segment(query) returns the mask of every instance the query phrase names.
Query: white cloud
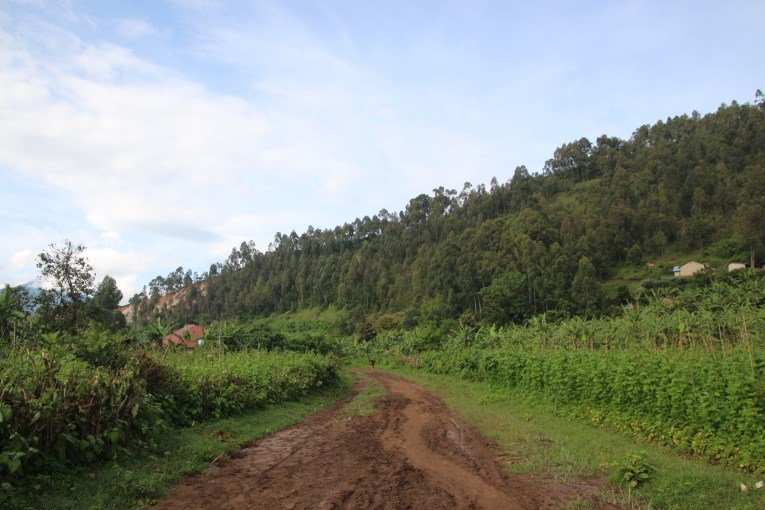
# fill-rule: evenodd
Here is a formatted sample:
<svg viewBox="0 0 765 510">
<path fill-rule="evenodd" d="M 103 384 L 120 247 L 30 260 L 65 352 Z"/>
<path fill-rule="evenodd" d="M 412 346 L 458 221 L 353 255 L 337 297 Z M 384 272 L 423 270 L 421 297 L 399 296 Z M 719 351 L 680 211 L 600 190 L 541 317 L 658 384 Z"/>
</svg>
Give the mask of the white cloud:
<svg viewBox="0 0 765 510">
<path fill-rule="evenodd" d="M 130 38 L 144 38 L 159 35 L 159 33 L 155 27 L 143 19 L 137 18 L 127 18 L 123 19 L 117 20 L 114 23 L 116 32 L 125 37 Z"/>
<path fill-rule="evenodd" d="M 105 241 L 106 242 L 117 241 L 121 240 L 122 237 L 119 232 L 109 231 L 105 231 L 107 232 L 101 232 L 100 236 L 101 240 Z"/>
<path fill-rule="evenodd" d="M 156 257 L 135 251 L 125 251 L 108 248 L 89 248 L 84 253 L 93 267 L 97 279 L 96 285 L 107 275 L 114 277 L 126 300 L 133 295 L 145 282 L 138 282 L 138 276 L 149 268 L 152 263 L 156 261 Z"/>
<path fill-rule="evenodd" d="M 22 268 L 27 267 L 35 263 L 36 255 L 31 249 L 24 249 L 14 254 L 11 258 L 10 263 L 11 267 L 16 268 Z"/>
<path fill-rule="evenodd" d="M 107 41 L 85 42 L 69 31 L 47 27 L 42 46 L 31 28 L 22 32 L 6 30 L 1 35 L 11 55 L 0 59 L 0 164 L 66 190 L 94 229 L 123 236 L 129 232 L 178 239 L 194 239 L 211 247 L 229 239 L 270 239 L 276 230 L 287 231 L 323 221 L 328 228 L 353 216 L 337 213 L 347 202 L 357 202 L 356 214 L 372 213 L 382 207 L 391 208 L 390 197 L 402 194 L 395 186 L 421 193 L 466 169 L 464 161 L 483 151 L 475 140 L 426 122 L 400 129 L 407 119 L 397 114 L 396 104 L 367 72 L 328 50 L 300 21 L 272 6 L 262 24 L 224 27 L 210 20 L 200 35 L 199 55 L 236 67 L 246 76 L 257 76 L 254 97 L 238 97 L 216 93 L 176 72 L 139 57 L 132 50 Z M 231 216 L 247 214 L 256 207 L 258 217 L 270 219 L 247 225 L 230 221 Z M 376 189 L 365 184 L 382 170 L 389 185 Z M 139 20 L 124 20 L 130 28 L 149 30 Z M 417 176 L 397 177 L 414 168 Z M 301 210 L 300 214 L 284 214 L 285 209 Z M 344 48 L 351 46 L 346 33 Z"/>
</svg>

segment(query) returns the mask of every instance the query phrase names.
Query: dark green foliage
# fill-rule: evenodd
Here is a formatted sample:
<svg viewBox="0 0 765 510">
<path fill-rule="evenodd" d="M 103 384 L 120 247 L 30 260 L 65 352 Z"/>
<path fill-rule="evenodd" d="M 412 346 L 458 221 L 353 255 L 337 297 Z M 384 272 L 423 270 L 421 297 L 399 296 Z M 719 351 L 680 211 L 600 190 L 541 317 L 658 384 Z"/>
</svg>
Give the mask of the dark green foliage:
<svg viewBox="0 0 765 510">
<path fill-rule="evenodd" d="M 164 391 L 155 391 L 155 396 L 173 424 L 183 425 L 200 420 L 240 414 L 269 404 L 297 398 L 315 387 L 332 384 L 336 376 L 336 365 L 328 359 L 313 354 L 250 352 L 234 353 L 222 356 L 213 350 L 200 349 L 191 357 L 179 351 L 163 360 L 174 377 L 166 380 Z"/>
<path fill-rule="evenodd" d="M 0 290 L 0 346 L 7 343 L 14 343 L 17 336 L 21 335 L 23 338 L 25 331 L 29 325 L 29 314 L 32 308 L 32 300 L 27 290 L 22 287 L 13 287 L 6 285 L 4 289 Z"/>
<path fill-rule="evenodd" d="M 297 352 L 313 352 L 318 354 L 327 355 L 331 353 L 338 353 L 341 348 L 337 343 L 335 338 L 324 333 L 310 332 L 305 332 L 301 333 L 288 334 L 285 345 L 285 349 Z"/>
<path fill-rule="evenodd" d="M 175 309 L 163 311 L 176 322 L 259 316 L 311 307 L 326 308 L 329 304 L 352 312 L 352 323 L 362 322 L 365 315 L 378 312 L 419 311 L 418 320 L 405 319 L 407 329 L 422 322 L 454 319 L 469 311 L 481 322 L 506 323 L 544 312 L 561 316 L 576 314 L 594 316 L 610 311 L 596 285 L 626 261 L 635 264 L 676 251 L 715 248 L 725 258 L 748 254 L 758 262 L 765 248 L 761 197 L 765 195 L 765 111 L 758 105 L 731 103 L 707 115 L 681 115 L 638 128 L 627 141 L 601 135 L 594 143 L 583 138 L 560 147 L 537 175 L 519 166 L 508 182 L 493 180 L 490 188 L 466 184 L 461 191 L 438 188 L 412 199 L 402 212 L 383 211 L 328 230 L 309 227 L 305 233 L 277 234 L 266 252 L 258 252 L 250 242 L 234 249 L 230 257 L 208 274 L 205 291 Z M 150 284 L 151 290 L 133 298 L 139 321 L 154 313 L 154 300 L 187 279 L 181 269 Z M 512 273 L 511 293 L 503 278 Z"/>
<path fill-rule="evenodd" d="M 16 456 L 21 463 L 0 465 L 0 473 L 5 477 L 13 474 L 60 467 L 73 463 L 88 462 L 98 457 L 114 453 L 130 434 L 145 439 L 151 430 L 159 431 L 162 425 L 160 410 L 146 390 L 136 358 L 110 349 L 101 350 L 100 339 L 90 338 L 76 339 L 57 338 L 49 342 L 47 347 L 33 350 L 21 349 L 12 350 L 0 371 L 0 407 L 8 410 L 0 427 L 0 457 Z"/>
<path fill-rule="evenodd" d="M 126 326 L 126 320 L 124 315 L 120 312 L 119 307 L 123 294 L 119 289 L 115 280 L 111 276 L 107 275 L 97 287 L 92 298 L 88 303 L 90 314 L 92 319 L 114 333 L 122 329 Z"/>
<path fill-rule="evenodd" d="M 631 264 L 638 265 L 642 262 L 643 254 L 641 247 L 637 244 L 634 244 L 630 249 L 627 254 L 627 261 Z"/>
<path fill-rule="evenodd" d="M 389 331 L 394 331 L 402 329 L 404 322 L 404 318 L 403 314 L 383 314 L 376 319 L 373 327 L 376 332 Z"/>
<path fill-rule="evenodd" d="M 588 257 L 582 257 L 579 262 L 577 271 L 572 282 L 571 291 L 571 299 L 578 307 L 580 314 L 588 316 L 595 316 L 602 310 L 604 302 L 604 295 L 601 287 L 596 277 L 595 269 Z"/>
<path fill-rule="evenodd" d="M 376 337 L 377 333 L 373 324 L 368 322 L 367 322 L 360 325 L 358 331 L 358 341 L 363 344 L 372 340 Z"/>
<path fill-rule="evenodd" d="M 531 315 L 532 311 L 526 291 L 527 286 L 524 276 L 515 272 L 508 272 L 493 279 L 491 285 L 482 289 L 480 293 L 483 303 L 481 314 L 483 320 L 488 323 L 502 325 L 513 322 L 518 323 L 522 322 Z"/>
</svg>

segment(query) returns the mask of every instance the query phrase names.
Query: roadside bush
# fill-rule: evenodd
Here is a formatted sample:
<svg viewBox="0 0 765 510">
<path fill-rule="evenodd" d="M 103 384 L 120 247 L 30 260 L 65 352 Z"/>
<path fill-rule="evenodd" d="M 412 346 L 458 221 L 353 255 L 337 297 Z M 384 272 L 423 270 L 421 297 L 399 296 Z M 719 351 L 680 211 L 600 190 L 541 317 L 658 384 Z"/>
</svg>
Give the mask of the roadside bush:
<svg viewBox="0 0 765 510">
<path fill-rule="evenodd" d="M 44 349 L 12 352 L 0 372 L 0 474 L 4 477 L 85 462 L 110 454 L 130 436 L 146 440 L 162 426 L 162 412 L 151 395 L 147 393 L 136 362 L 131 358 L 121 367 L 94 365 L 78 357 L 66 346 L 52 347 Z"/>
<path fill-rule="evenodd" d="M 44 347 L 11 349 L 4 352 L 0 372 L 0 478 L 6 482 L 31 473 L 54 470 L 113 456 L 126 446 L 141 444 L 151 446 L 155 437 L 171 425 L 185 425 L 201 420 L 229 416 L 302 396 L 312 389 L 332 384 L 336 381 L 336 360 L 321 355 L 261 351 L 222 353 L 214 349 L 179 350 L 171 347 L 150 352 L 129 349 L 114 335 L 93 330 L 78 337 L 48 335 L 43 339 Z"/>
<path fill-rule="evenodd" d="M 266 405 L 296 398 L 303 395 L 313 388 L 330 385 L 336 381 L 337 364 L 328 358 L 313 354 L 253 352 L 229 353 L 223 356 L 211 351 L 200 350 L 190 356 L 183 352 L 170 354 L 164 362 L 179 375 L 169 386 L 167 394 L 157 396 L 175 424 L 186 424 L 196 420 L 222 417 L 260 408 Z"/>
</svg>

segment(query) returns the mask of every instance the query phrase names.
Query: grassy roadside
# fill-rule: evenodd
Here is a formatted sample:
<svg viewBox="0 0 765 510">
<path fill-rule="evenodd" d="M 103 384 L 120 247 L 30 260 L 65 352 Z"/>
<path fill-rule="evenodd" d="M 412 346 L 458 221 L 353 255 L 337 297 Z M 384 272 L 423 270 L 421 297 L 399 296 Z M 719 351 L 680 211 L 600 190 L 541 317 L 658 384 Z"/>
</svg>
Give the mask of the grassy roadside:
<svg viewBox="0 0 765 510">
<path fill-rule="evenodd" d="M 357 416 L 367 416 L 375 411 L 374 405 L 375 401 L 385 395 L 386 391 L 380 382 L 365 374 L 361 374 L 358 376 L 362 381 L 363 387 L 355 397 L 345 406 L 340 415 L 340 419 L 347 420 L 351 420 Z"/>
<path fill-rule="evenodd" d="M 720 508 L 744 510 L 765 508 L 765 489 L 754 489 L 755 477 L 709 464 L 701 460 L 684 458 L 666 450 L 602 427 L 567 418 L 550 406 L 530 402 L 521 395 L 496 390 L 484 384 L 465 381 L 456 377 L 432 375 L 412 369 L 388 366 L 384 369 L 400 374 L 426 387 L 442 398 L 447 405 L 487 436 L 495 440 L 504 451 L 508 452 L 507 460 L 509 469 L 518 472 L 542 473 L 562 481 L 604 475 L 616 484 L 625 473 L 636 475 L 645 465 L 655 468 L 648 480 L 633 492 L 627 489 L 604 493 L 604 499 L 626 508 L 654 508 L 686 510 Z M 739 482 L 750 486 L 748 493 L 741 493 Z"/>
<path fill-rule="evenodd" d="M 170 488 L 183 475 L 201 472 L 215 459 L 238 449 L 243 445 L 294 423 L 349 394 L 353 385 L 354 375 L 346 371 L 340 371 L 341 384 L 312 394 L 295 402 L 287 402 L 238 417 L 200 423 L 194 427 L 170 430 L 159 442 L 156 451 L 138 452 L 129 457 L 122 457 L 116 462 L 109 462 L 53 475 L 39 476 L 28 482 L 28 486 L 15 491 L 9 508 L 26 509 L 131 509 L 145 507 L 152 504 Z"/>
</svg>

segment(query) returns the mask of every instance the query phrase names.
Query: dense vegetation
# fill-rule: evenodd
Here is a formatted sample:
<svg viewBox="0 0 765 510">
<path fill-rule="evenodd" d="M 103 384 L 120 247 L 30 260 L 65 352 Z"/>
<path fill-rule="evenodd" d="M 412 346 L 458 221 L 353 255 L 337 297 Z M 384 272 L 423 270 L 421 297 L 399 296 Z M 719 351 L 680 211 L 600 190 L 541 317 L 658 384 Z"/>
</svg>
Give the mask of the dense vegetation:
<svg viewBox="0 0 765 510">
<path fill-rule="evenodd" d="M 7 481 L 24 474 L 52 470 L 117 454 L 129 446 L 150 446 L 155 438 L 172 426 L 187 425 L 196 421 L 234 415 L 300 396 L 314 388 L 334 383 L 337 365 L 332 359 L 309 353 L 243 351 L 225 353 L 213 347 L 195 349 L 193 353 L 177 351 L 173 348 L 147 351 L 139 347 L 126 345 L 122 337 L 101 331 L 89 331 L 76 336 L 47 335 L 43 345 L 17 347 L 2 351 L 3 363 L 0 369 L 0 476 Z"/>
<path fill-rule="evenodd" d="M 0 499 L 22 477 L 154 447 L 157 436 L 172 427 L 235 414 L 301 395 L 335 381 L 337 357 L 384 359 L 436 373 L 456 374 L 554 403 L 561 411 L 752 472 L 765 471 L 765 271 L 707 272 L 691 278 L 662 278 L 666 268 L 645 268 L 646 260 L 672 265 L 672 256 L 696 252 L 719 263 L 735 260 L 763 263 L 765 255 L 765 103 L 759 96 L 756 105 L 723 105 L 716 113 L 677 117 L 639 128 L 628 141 L 602 136 L 593 144 L 584 138 L 559 148 L 538 175 L 519 167 L 508 182 L 453 190 L 439 189 L 411 200 L 403 212 L 377 214 L 334 229 L 278 235 L 265 254 L 246 242 L 202 276 L 178 268 L 132 298 L 134 323 L 128 328 L 118 308 L 122 295 L 110 276 L 97 286 L 81 247 L 67 241 L 40 254 L 38 266 L 53 286 L 34 297 L 21 287 L 0 290 Z M 175 328 L 193 320 L 206 326 L 205 343 L 191 354 L 157 346 Z M 642 279 L 639 287 L 604 290 L 602 280 L 618 274 L 625 279 Z M 178 291 L 172 305 L 157 309 L 161 296 Z M 306 319 L 309 310 L 321 310 L 325 319 Z M 279 312 L 292 312 L 292 319 L 274 317 Z"/>
<path fill-rule="evenodd" d="M 722 105 L 715 113 L 683 115 L 638 128 L 628 141 L 602 135 L 593 143 L 585 138 L 560 146 L 538 174 L 519 166 L 507 182 L 492 181 L 489 187 L 466 184 L 461 191 L 439 188 L 415 198 L 400 213 L 384 211 L 332 229 L 309 229 L 301 235 L 277 233 L 269 250 L 261 254 L 251 242 L 234 249 L 227 260 L 198 277 L 180 267 L 166 277 L 157 276 L 144 291 L 132 297 L 138 322 L 150 316 L 160 296 L 202 278 L 207 280 L 203 291 L 195 285 L 170 313 L 178 321 L 261 315 L 310 307 L 338 306 L 357 316 L 374 311 L 414 311 L 433 318 L 469 316 L 478 321 L 497 324 L 518 323 L 544 311 L 553 314 L 595 316 L 624 303 L 629 296 L 625 288 L 606 297 L 599 283 L 626 262 L 638 267 L 643 260 L 704 250 L 708 259 L 720 261 L 745 260 L 763 264 L 765 250 L 765 103 L 759 95 L 755 104 Z"/>
<path fill-rule="evenodd" d="M 634 434 L 719 462 L 725 462 L 747 470 L 765 472 L 765 310 L 765 273 L 743 270 L 712 281 L 707 277 L 697 277 L 645 297 L 618 316 L 586 320 L 576 317 L 552 324 L 541 315 L 525 326 L 471 328 L 461 325 L 445 336 L 433 333 L 432 329 L 421 325 L 411 330 L 384 328 L 392 322 L 384 317 L 373 323 L 373 338 L 356 346 L 356 355 L 390 359 L 434 373 L 451 374 L 526 393 L 551 402 L 572 415 L 613 426 Z"/>
<path fill-rule="evenodd" d="M 52 245 L 38 257 L 41 274 L 51 285 L 34 296 L 22 287 L 7 287 L 0 291 L 0 478 L 0 506 L 15 502 L 31 480 L 43 480 L 53 472 L 107 458 L 114 460 L 155 452 L 159 437 L 173 428 L 240 414 L 273 404 L 302 397 L 310 391 L 336 383 L 337 357 L 327 356 L 333 344 L 320 333 L 303 334 L 304 328 L 277 330 L 261 322 L 230 320 L 210 323 L 205 333 L 209 341 L 197 343 L 193 350 L 171 344 L 163 346 L 161 341 L 175 328 L 160 318 L 143 327 L 126 328 L 124 315 L 117 309 L 122 295 L 109 275 L 95 288 L 92 268 L 83 255 L 84 247 L 66 241 L 61 245 Z"/>
</svg>

